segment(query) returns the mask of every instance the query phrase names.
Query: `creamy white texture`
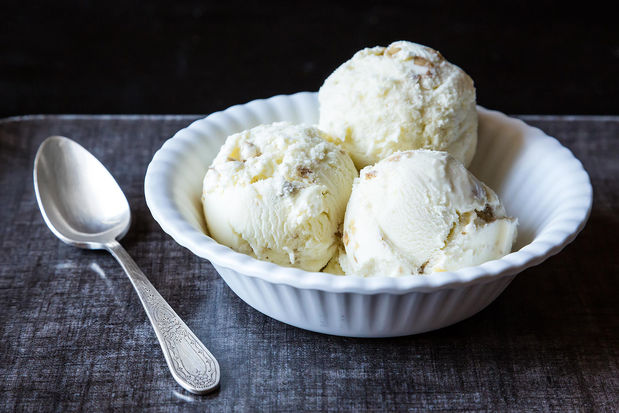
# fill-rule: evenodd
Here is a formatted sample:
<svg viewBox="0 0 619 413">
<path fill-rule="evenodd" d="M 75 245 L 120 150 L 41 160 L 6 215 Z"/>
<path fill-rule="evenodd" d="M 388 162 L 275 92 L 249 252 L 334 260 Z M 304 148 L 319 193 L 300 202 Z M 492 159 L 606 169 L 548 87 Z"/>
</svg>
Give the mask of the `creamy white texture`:
<svg viewBox="0 0 619 413">
<path fill-rule="evenodd" d="M 339 258 L 340 254 L 345 253 L 339 248 L 335 251 L 335 255 L 331 258 L 327 264 L 321 271 L 325 273 L 328 273 L 336 275 L 345 275 L 345 274 L 339 263 Z"/>
<path fill-rule="evenodd" d="M 358 52 L 349 60 L 336 69 L 325 81 L 319 92 L 320 116 L 319 127 L 334 137 L 334 142 L 348 151 L 358 169 L 373 164 L 397 151 L 422 148 L 447 151 L 466 165 L 470 163 L 475 153 L 477 142 L 477 116 L 475 102 L 475 90 L 472 79 L 458 67 L 448 62 L 436 50 L 414 43 L 399 40 L 386 48 L 382 47 L 367 48 Z"/>
<path fill-rule="evenodd" d="M 285 266 L 292 266 L 311 271 L 319 271 L 333 256 L 337 248 L 338 239 L 337 232 L 342 223 L 353 180 L 358 174 L 348 154 L 326 140 L 326 135 L 315 127 L 281 122 L 268 125 L 262 125 L 228 137 L 204 178 L 202 200 L 209 233 L 215 240 L 238 251 Z"/>
<path fill-rule="evenodd" d="M 346 253 L 339 256 L 339 262 L 345 273 L 363 276 L 394 276 L 425 274 L 440 271 L 448 271 L 479 264 L 502 256 L 509 253 L 516 236 L 517 219 L 506 217 L 505 211 L 494 191 L 480 181 L 467 171 L 463 164 L 445 152 L 425 150 L 413 150 L 394 154 L 372 166 L 365 167 L 355 181 L 345 216 L 342 238 Z"/>
</svg>

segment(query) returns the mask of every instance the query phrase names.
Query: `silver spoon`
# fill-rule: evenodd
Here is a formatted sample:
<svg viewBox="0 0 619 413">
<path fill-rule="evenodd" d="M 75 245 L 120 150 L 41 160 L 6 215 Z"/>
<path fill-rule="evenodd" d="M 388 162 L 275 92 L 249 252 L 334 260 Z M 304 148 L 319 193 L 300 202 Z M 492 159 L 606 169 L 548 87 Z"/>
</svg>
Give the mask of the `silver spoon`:
<svg viewBox="0 0 619 413">
<path fill-rule="evenodd" d="M 91 153 L 75 142 L 65 137 L 53 136 L 46 139 L 39 148 L 34 163 L 34 183 L 37 200 L 45 222 L 54 234 L 67 244 L 87 249 L 105 249 L 113 255 L 123 268 L 138 294 L 162 348 L 167 363 L 175 380 L 188 391 L 197 394 L 205 394 L 219 385 L 220 373 L 218 362 L 213 356 L 155 289 L 137 265 L 117 240 L 126 234 L 130 225 L 130 208 L 123 192 L 107 169 Z"/>
</svg>

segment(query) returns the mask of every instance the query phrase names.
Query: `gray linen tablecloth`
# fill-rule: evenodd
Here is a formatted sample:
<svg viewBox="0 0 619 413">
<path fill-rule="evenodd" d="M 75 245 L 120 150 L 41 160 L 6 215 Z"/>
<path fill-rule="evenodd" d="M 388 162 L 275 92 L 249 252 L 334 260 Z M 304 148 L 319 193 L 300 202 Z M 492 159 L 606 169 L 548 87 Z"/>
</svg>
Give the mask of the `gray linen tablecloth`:
<svg viewBox="0 0 619 413">
<path fill-rule="evenodd" d="M 358 339 L 329 336 L 297 329 L 269 318 L 247 306 L 225 285 L 208 261 L 198 258 L 174 242 L 153 220 L 144 201 L 143 180 L 150 158 L 168 137 L 200 116 L 35 116 L 0 120 L 0 411 L 138 410 L 171 411 L 369 410 L 614 411 L 619 405 L 619 265 L 619 217 L 619 117 L 523 116 L 524 120 L 556 137 L 582 160 L 594 184 L 594 204 L 589 223 L 579 237 L 560 254 L 518 276 L 495 302 L 474 317 L 440 331 L 393 339 Z M 42 140 L 53 133 L 76 139 L 107 166 L 127 195 L 133 211 L 133 225 L 123 244 L 155 286 L 219 360 L 222 372 L 220 391 L 198 398 L 183 391 L 173 380 L 136 294 L 117 263 L 107 253 L 79 250 L 60 243 L 45 226 L 36 204 L 32 181 L 33 157 Z"/>
</svg>

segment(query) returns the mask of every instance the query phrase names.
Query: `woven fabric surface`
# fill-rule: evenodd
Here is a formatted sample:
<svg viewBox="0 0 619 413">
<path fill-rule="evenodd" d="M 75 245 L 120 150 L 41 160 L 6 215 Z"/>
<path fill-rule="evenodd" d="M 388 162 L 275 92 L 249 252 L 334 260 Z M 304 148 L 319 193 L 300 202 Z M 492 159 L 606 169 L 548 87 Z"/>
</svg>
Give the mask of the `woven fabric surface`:
<svg viewBox="0 0 619 413">
<path fill-rule="evenodd" d="M 150 215 L 144 199 L 143 180 L 150 158 L 168 137 L 200 116 L 48 116 L 0 119 L 0 395 L 0 411 L 140 410 L 151 411 L 379 411 L 383 410 L 530 411 L 613 411 L 619 404 L 619 263 L 617 259 L 619 224 L 619 117 L 523 116 L 523 120 L 556 137 L 582 161 L 594 184 L 594 204 L 589 222 L 577 239 L 558 255 L 520 274 L 497 300 L 480 313 L 453 326 L 425 334 L 391 339 L 360 339 L 329 336 L 301 330 L 270 319 L 246 305 L 224 283 L 209 262 L 192 255 L 164 233 Z M 157 289 L 217 358 L 222 370 L 220 390 L 199 398 L 182 390 L 171 377 L 154 334 L 133 288 L 114 259 L 106 252 L 80 250 L 61 243 L 45 225 L 36 203 L 32 179 L 33 159 L 39 144 L 49 135 L 65 135 L 77 141 L 94 154 L 116 178 L 132 206 L 133 225 L 122 243 Z"/>
</svg>

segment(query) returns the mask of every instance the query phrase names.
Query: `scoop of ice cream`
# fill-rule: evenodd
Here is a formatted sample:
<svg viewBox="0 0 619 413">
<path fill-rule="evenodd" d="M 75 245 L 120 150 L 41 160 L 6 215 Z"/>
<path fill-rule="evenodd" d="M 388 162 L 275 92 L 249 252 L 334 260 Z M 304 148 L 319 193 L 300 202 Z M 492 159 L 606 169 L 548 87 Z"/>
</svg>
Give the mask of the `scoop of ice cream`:
<svg viewBox="0 0 619 413">
<path fill-rule="evenodd" d="M 509 253 L 516 236 L 517 219 L 508 217 L 495 192 L 472 175 L 463 164 L 445 152 L 425 150 L 413 150 L 394 154 L 372 166 L 364 168 L 354 183 L 345 217 L 342 240 L 347 254 L 340 255 L 340 264 L 347 275 L 354 274 L 361 276 L 395 276 L 425 274 L 440 271 L 449 271 L 499 258 Z"/>
<path fill-rule="evenodd" d="M 310 271 L 318 271 L 327 264 L 336 251 L 338 239 L 336 233 L 343 219 L 353 180 L 358 175 L 353 163 L 345 152 L 325 139 L 326 135 L 315 127 L 280 122 L 269 125 L 263 125 L 229 136 L 217 155 L 205 176 L 203 186 L 203 206 L 209 233 L 215 240 L 240 252 L 282 265 L 298 267 Z"/>
<path fill-rule="evenodd" d="M 349 60 L 336 69 L 325 81 L 318 94 L 320 109 L 319 127 L 335 138 L 334 142 L 340 145 L 349 153 L 358 169 L 373 164 L 397 151 L 423 148 L 447 151 L 466 165 L 470 163 L 475 153 L 477 142 L 477 121 L 475 89 L 471 78 L 461 69 L 445 60 L 439 52 L 421 45 L 399 40 L 388 47 L 367 48 L 358 52 Z"/>
</svg>

